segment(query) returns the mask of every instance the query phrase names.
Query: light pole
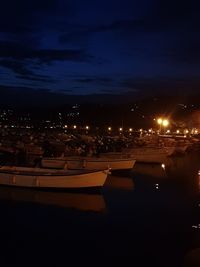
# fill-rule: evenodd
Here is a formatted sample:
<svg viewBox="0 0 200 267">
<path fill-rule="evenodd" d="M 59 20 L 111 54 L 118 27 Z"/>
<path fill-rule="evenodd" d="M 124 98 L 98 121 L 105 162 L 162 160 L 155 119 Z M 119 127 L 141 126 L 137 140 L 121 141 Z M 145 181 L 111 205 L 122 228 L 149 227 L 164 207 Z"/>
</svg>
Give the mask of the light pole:
<svg viewBox="0 0 200 267">
<path fill-rule="evenodd" d="M 159 126 L 159 135 L 161 133 L 163 120 L 162 118 L 159 118 L 158 117 L 157 122 Z"/>
</svg>

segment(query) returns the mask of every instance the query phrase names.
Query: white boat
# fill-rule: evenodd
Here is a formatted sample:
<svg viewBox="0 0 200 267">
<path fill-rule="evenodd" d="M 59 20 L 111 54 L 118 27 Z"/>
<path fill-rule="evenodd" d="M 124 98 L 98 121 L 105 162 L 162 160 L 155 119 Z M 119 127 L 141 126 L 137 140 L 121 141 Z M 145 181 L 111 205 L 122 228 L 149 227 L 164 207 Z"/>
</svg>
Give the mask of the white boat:
<svg viewBox="0 0 200 267">
<path fill-rule="evenodd" d="M 114 170 L 125 170 L 132 169 L 136 161 L 135 159 L 131 158 L 116 158 L 102 157 L 98 158 L 90 157 L 86 157 L 82 158 L 78 157 L 79 158 L 43 158 L 42 161 L 42 167 L 47 168 L 66 168 L 71 169 L 84 168 L 88 170 L 100 169 L 104 170 L 109 168 L 111 171 Z"/>
<path fill-rule="evenodd" d="M 126 154 L 130 157 L 134 157 L 135 158 L 137 162 L 141 162 L 158 163 L 162 163 L 166 161 L 167 157 L 171 155 L 172 151 L 171 147 L 170 149 L 169 149 L 153 147 L 134 147 L 136 148 L 131 148 L 125 149 L 121 152 L 124 154 Z"/>
<path fill-rule="evenodd" d="M 58 170 L 37 168 L 23 167 L 18 167 L 2 166 L 0 169 L 0 185 L 18 186 L 23 187 L 46 188 L 61 188 L 65 189 L 70 188 L 82 188 L 99 187 L 103 186 L 106 180 L 107 176 L 109 172 L 108 170 L 95 170 L 91 171 L 82 169 L 83 170 Z"/>
</svg>

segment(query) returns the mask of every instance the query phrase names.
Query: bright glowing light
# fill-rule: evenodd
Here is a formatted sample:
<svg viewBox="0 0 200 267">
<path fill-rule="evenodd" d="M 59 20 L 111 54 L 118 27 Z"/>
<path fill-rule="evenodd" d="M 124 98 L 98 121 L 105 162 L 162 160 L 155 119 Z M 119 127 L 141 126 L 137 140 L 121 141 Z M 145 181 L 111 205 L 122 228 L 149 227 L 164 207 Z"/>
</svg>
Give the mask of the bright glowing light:
<svg viewBox="0 0 200 267">
<path fill-rule="evenodd" d="M 142 130 L 144 129 L 140 129 L 140 132 L 144 131 Z"/>
<path fill-rule="evenodd" d="M 178 129 L 176 132 L 177 134 L 181 132 L 179 131 Z"/>
<path fill-rule="evenodd" d="M 185 130 L 185 133 L 188 134 L 190 132 L 187 130 Z"/>
<path fill-rule="evenodd" d="M 64 128 L 67 128 L 69 126 L 65 125 L 64 124 Z"/>
<path fill-rule="evenodd" d="M 165 168 L 165 164 L 161 164 L 161 166 L 164 170 Z"/>
<path fill-rule="evenodd" d="M 170 130 L 165 131 L 168 133 L 170 133 Z"/>
<path fill-rule="evenodd" d="M 108 127 L 108 131 L 111 131 L 113 129 L 110 127 Z"/>
<path fill-rule="evenodd" d="M 132 132 L 134 130 L 131 128 L 129 128 L 129 132 Z"/>
<path fill-rule="evenodd" d="M 75 129 L 78 127 L 75 125 L 72 127 Z"/>
<path fill-rule="evenodd" d="M 162 118 L 158 118 L 157 121 L 158 124 L 162 124 L 163 120 Z"/>
<path fill-rule="evenodd" d="M 119 131 L 122 131 L 124 129 L 122 128 L 120 126 Z"/>
<path fill-rule="evenodd" d="M 86 128 L 87 131 L 89 128 L 89 126 L 84 127 Z"/>
<path fill-rule="evenodd" d="M 198 134 L 198 130 L 195 130 L 195 134 Z"/>
<path fill-rule="evenodd" d="M 155 184 L 156 189 L 159 189 L 159 184 Z"/>
<path fill-rule="evenodd" d="M 166 119 L 165 118 L 162 122 L 162 125 L 165 127 L 169 125 L 169 121 Z"/>
<path fill-rule="evenodd" d="M 152 129 L 147 130 L 150 132 L 152 132 Z"/>
</svg>

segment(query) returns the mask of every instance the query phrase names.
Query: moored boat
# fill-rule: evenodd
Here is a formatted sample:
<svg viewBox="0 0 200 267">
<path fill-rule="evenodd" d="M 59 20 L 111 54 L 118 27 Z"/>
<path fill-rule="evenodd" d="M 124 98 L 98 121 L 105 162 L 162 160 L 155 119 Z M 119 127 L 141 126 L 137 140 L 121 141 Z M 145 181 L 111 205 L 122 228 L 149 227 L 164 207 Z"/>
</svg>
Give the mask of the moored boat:
<svg viewBox="0 0 200 267">
<path fill-rule="evenodd" d="M 124 149 L 122 153 L 130 156 L 135 158 L 137 162 L 141 162 L 158 163 L 162 163 L 166 161 L 167 157 L 171 155 L 172 153 L 172 149 L 174 150 L 174 148 L 166 149 L 165 148 L 155 147 L 136 147 L 132 148 Z"/>
<path fill-rule="evenodd" d="M 83 170 L 58 170 L 37 168 L 23 167 L 18 167 L 2 166 L 0 169 L 0 185 L 17 186 L 23 187 L 46 188 L 60 188 L 64 189 L 71 188 L 84 188 L 99 187 L 103 186 L 106 180 L 109 171 L 105 169 L 106 170 L 95 170 L 91 171 L 82 169 Z"/>
<path fill-rule="evenodd" d="M 117 158 L 99 157 L 101 158 L 88 157 L 80 158 L 82 157 L 72 158 L 68 157 L 70 158 L 43 158 L 42 161 L 42 167 L 49 168 L 66 168 L 71 169 L 84 168 L 88 170 L 99 169 L 108 169 L 108 167 L 111 171 L 114 170 L 125 170 L 132 169 L 136 161 L 135 159 L 131 158 Z"/>
</svg>

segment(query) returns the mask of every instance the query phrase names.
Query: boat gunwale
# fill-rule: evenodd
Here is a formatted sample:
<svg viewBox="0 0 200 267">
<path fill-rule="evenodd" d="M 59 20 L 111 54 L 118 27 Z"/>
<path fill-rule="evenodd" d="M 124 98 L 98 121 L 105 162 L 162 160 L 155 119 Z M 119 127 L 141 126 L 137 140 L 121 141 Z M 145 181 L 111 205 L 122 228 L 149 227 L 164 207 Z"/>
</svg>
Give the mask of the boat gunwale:
<svg viewBox="0 0 200 267">
<path fill-rule="evenodd" d="M 106 158 L 101 159 L 103 158 L 83 158 L 71 159 L 67 159 L 51 158 L 46 158 L 42 159 L 42 160 L 46 161 L 44 160 L 57 161 L 65 161 L 63 162 L 72 161 L 78 161 L 95 162 L 110 162 L 127 161 L 133 161 L 137 159 L 133 158 L 115 158 L 117 159 L 108 158 L 104 159 Z"/>
</svg>

